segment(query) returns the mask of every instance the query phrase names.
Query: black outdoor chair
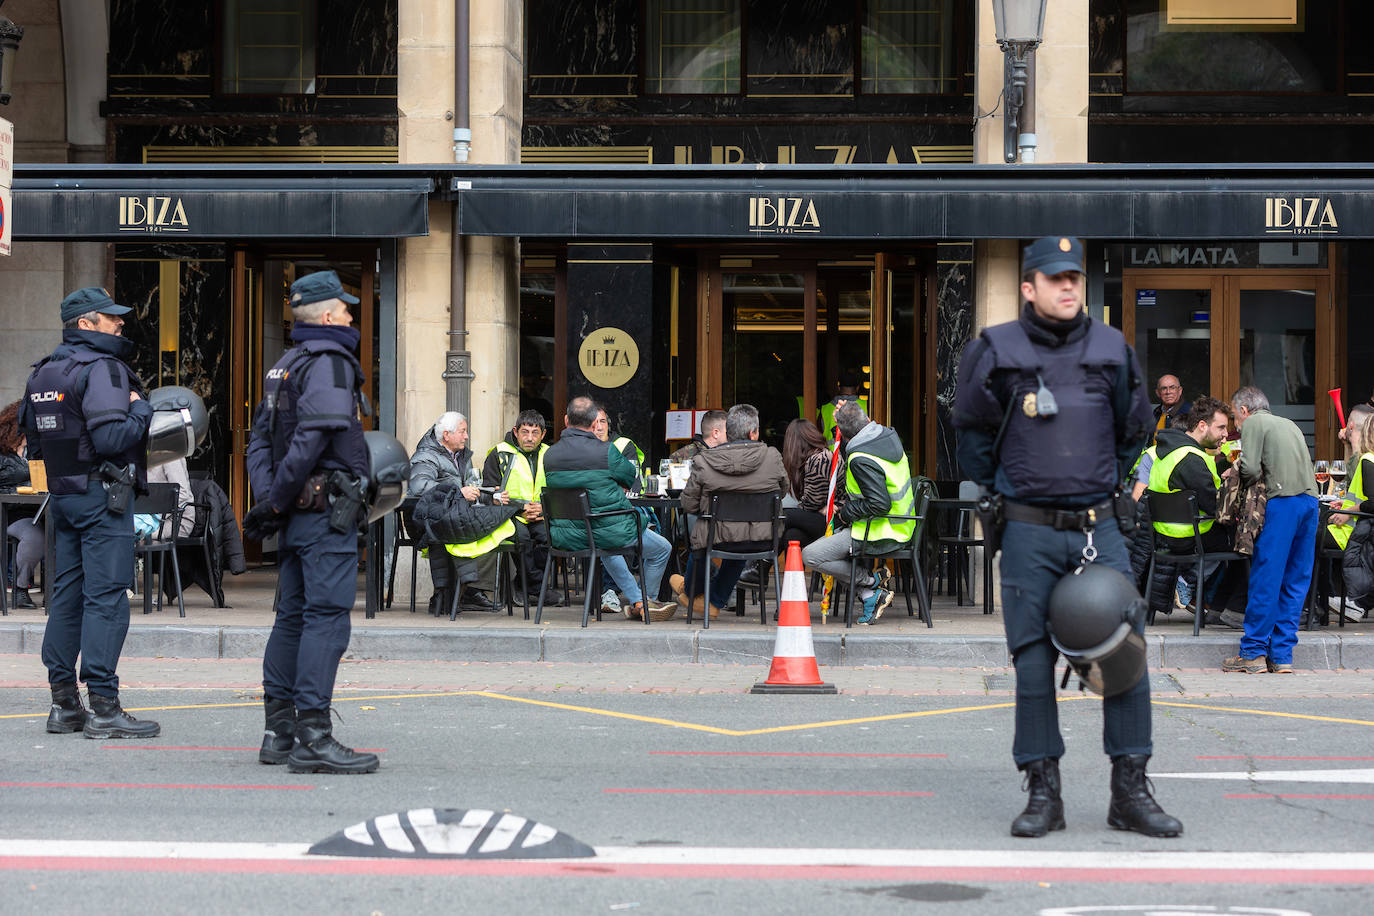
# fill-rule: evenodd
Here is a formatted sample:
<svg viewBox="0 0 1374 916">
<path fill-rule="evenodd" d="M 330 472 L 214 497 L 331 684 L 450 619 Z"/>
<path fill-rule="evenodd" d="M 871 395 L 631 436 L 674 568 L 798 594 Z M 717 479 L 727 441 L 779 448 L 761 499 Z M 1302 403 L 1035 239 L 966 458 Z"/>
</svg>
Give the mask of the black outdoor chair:
<svg viewBox="0 0 1374 916">
<path fill-rule="evenodd" d="M 987 554 L 985 537 L 973 535 L 973 509 L 961 508 L 955 511 L 954 522 L 948 534 L 942 533 L 937 536 L 937 543 L 941 552 L 948 551 L 948 555 L 940 556 L 938 569 L 950 569 L 955 583 L 956 605 L 963 606 L 966 587 L 972 603 L 971 550 L 976 547 L 984 548 L 984 561 L 982 565 L 983 611 L 986 616 L 993 613 L 993 588 L 992 557 Z M 971 481 L 962 481 L 959 487 L 959 499 L 971 501 L 978 499 L 978 485 Z"/>
<path fill-rule="evenodd" d="M 512 562 L 519 566 L 525 621 L 530 619 L 527 584 L 524 567 L 517 545 L 513 540 L 499 542 L 492 552 L 496 555 L 495 580 L 497 605 L 504 603 L 509 617 L 513 616 L 514 608 L 513 586 L 505 569 L 506 564 Z M 468 586 L 459 585 L 458 558 L 449 553 L 442 545 L 431 545 L 429 549 L 430 563 L 443 562 L 447 564 L 447 572 L 451 590 L 450 605 L 448 609 L 450 620 L 455 620 L 461 608 L 461 596 Z"/>
<path fill-rule="evenodd" d="M 915 615 L 911 601 L 911 591 L 915 589 L 921 618 L 929 628 L 933 628 L 929 594 L 926 586 L 921 559 L 922 542 L 931 498 L 934 492 L 934 485 L 929 479 L 913 478 L 910 485 L 914 488 L 913 501 L 913 515 L 893 515 L 865 518 L 861 522 L 865 539 L 872 522 L 880 520 L 914 522 L 913 532 L 908 541 L 886 550 L 874 550 L 867 540 L 854 539 L 851 543 L 849 583 L 845 616 L 846 629 L 853 627 L 853 613 L 856 590 L 853 584 L 860 562 L 870 563 L 877 560 L 894 559 L 900 561 L 905 560 L 910 564 L 911 578 L 902 577 L 902 588 L 909 616 Z"/>
<path fill-rule="evenodd" d="M 545 565 L 535 619 L 536 624 L 541 622 L 547 588 L 551 578 L 554 560 L 558 558 L 586 560 L 589 573 L 584 593 L 582 627 L 587 627 L 591 614 L 591 606 L 595 591 L 590 580 L 599 560 L 608 556 L 634 557 L 638 568 L 638 577 L 645 604 L 644 623 L 649 624 L 648 602 L 656 597 L 647 594 L 642 543 L 642 530 L 638 524 L 641 515 L 633 507 L 622 509 L 591 512 L 586 488 L 565 488 L 547 487 L 542 491 L 541 504 L 550 528 L 551 541 Z M 620 516 L 630 517 L 636 521 L 636 537 L 634 543 L 618 548 L 598 547 L 593 535 L 593 521 Z M 577 550 L 556 548 L 552 542 L 554 524 L 558 519 L 584 524 L 588 547 Z M 598 602 L 596 613 L 598 623 L 602 618 L 602 610 Z"/>
<path fill-rule="evenodd" d="M 1169 567 L 1195 561 L 1197 581 L 1194 611 L 1194 636 L 1198 635 L 1205 624 L 1204 578 L 1203 573 L 1205 562 L 1214 560 L 1223 562 L 1242 561 L 1246 562 L 1248 578 L 1249 557 L 1236 551 L 1208 551 L 1204 549 L 1199 523 L 1216 518 L 1200 514 L 1195 491 L 1186 489 L 1171 493 L 1146 490 L 1141 499 L 1148 499 L 1149 514 L 1152 522 L 1191 526 L 1192 530 L 1191 544 L 1188 550 L 1181 550 L 1167 542 L 1159 532 L 1151 528 L 1153 549 L 1146 579 L 1146 591 L 1150 591 L 1158 563 L 1163 560 Z M 1148 623 L 1154 623 L 1155 609 L 1151 608 L 1148 617 Z"/>
<path fill-rule="evenodd" d="M 394 513 L 395 534 L 393 540 L 388 582 L 383 607 L 391 608 L 394 598 L 394 584 L 397 560 L 402 547 L 409 547 L 411 551 L 410 594 L 410 612 L 415 613 L 416 606 L 417 572 L 419 549 L 417 540 L 412 536 L 407 528 L 406 521 L 413 512 L 418 501 L 418 497 L 405 497 Z"/>
<path fill-rule="evenodd" d="M 219 549 L 218 540 L 211 522 L 212 507 L 208 502 L 191 502 L 179 512 L 174 538 L 177 549 L 190 548 L 199 550 L 209 584 L 207 591 L 211 599 L 211 606 L 215 608 L 228 608 L 220 579 L 223 573 L 216 558 Z M 180 534 L 181 516 L 185 513 L 185 508 L 194 508 L 196 521 L 189 536 Z"/>
<path fill-rule="evenodd" d="M 1327 600 L 1330 596 L 1327 588 L 1328 580 L 1326 573 L 1332 564 L 1341 564 L 1344 557 L 1344 549 L 1323 546 L 1323 533 L 1330 523 L 1328 518 L 1334 513 L 1332 504 L 1322 503 L 1316 539 L 1316 559 L 1310 592 L 1312 600 L 1306 615 L 1306 630 L 1314 629 L 1320 619 L 1321 626 L 1329 625 L 1331 611 Z M 1343 612 L 1348 596 L 1344 574 L 1340 578 L 1340 604 Z M 1342 510 L 1342 514 L 1348 515 L 1356 520 L 1374 517 L 1357 511 Z M 1344 628 L 1346 622 L 1344 612 L 1337 614 L 1339 628 Z"/>
<path fill-rule="evenodd" d="M 157 571 L 156 608 L 160 613 L 162 606 L 162 585 L 165 573 L 166 558 L 170 556 L 176 595 L 180 617 L 185 617 L 184 601 L 177 555 L 177 532 L 180 522 L 179 486 L 175 483 L 149 483 L 147 495 L 138 496 L 134 502 L 134 513 L 159 517 L 159 528 L 153 534 L 135 543 L 135 556 L 144 558 L 143 585 L 143 614 L 149 614 L 153 611 L 154 595 L 152 560 L 156 555 L 158 567 Z"/>
<path fill-rule="evenodd" d="M 776 492 L 756 493 L 724 491 L 709 494 L 707 513 L 699 516 L 697 524 L 707 523 L 707 546 L 704 552 L 704 567 L 702 593 L 709 596 L 714 559 L 753 560 L 767 560 L 773 563 L 775 598 L 780 602 L 780 585 L 778 578 L 776 558 L 778 554 L 780 537 L 786 520 L 781 511 L 781 494 Z M 762 549 L 750 549 L 725 542 L 717 544 L 717 523 L 771 523 L 771 545 Z M 767 582 L 759 581 L 760 622 L 767 625 Z M 691 625 L 695 596 L 695 583 L 688 582 L 687 624 Z M 710 628 L 709 597 L 703 604 L 703 628 Z"/>
</svg>

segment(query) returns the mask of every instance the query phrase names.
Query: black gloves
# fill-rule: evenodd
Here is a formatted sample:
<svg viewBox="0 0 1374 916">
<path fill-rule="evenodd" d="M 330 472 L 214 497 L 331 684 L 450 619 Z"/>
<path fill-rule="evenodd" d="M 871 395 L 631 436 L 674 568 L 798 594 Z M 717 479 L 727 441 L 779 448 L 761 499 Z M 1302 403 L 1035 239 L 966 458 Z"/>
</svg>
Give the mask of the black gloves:
<svg viewBox="0 0 1374 916">
<path fill-rule="evenodd" d="M 245 537 L 255 540 L 264 540 L 276 533 L 284 523 L 285 519 L 266 502 L 261 502 L 256 504 L 248 511 L 243 520 L 243 533 Z"/>
</svg>

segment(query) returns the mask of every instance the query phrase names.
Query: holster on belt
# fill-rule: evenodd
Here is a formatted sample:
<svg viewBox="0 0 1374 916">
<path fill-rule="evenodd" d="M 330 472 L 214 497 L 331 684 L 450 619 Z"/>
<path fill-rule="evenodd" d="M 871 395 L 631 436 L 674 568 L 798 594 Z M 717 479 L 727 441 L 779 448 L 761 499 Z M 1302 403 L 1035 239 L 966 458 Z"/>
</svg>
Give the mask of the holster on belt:
<svg viewBox="0 0 1374 916">
<path fill-rule="evenodd" d="M 109 461 L 103 461 L 98 469 L 103 481 L 107 496 L 107 509 L 114 514 L 121 515 L 127 511 L 136 481 L 136 471 L 133 464 L 119 465 Z"/>
<path fill-rule="evenodd" d="M 351 531 L 356 532 L 367 514 L 367 488 L 366 481 L 342 471 L 334 471 L 329 478 L 332 506 L 329 523 L 331 529 L 342 534 Z"/>
<path fill-rule="evenodd" d="M 328 475 L 322 472 L 309 476 L 301 492 L 297 497 L 294 503 L 295 510 L 306 512 L 322 512 L 329 509 Z"/>
<path fill-rule="evenodd" d="M 1003 501 L 1000 494 L 985 495 L 977 501 L 975 509 L 980 521 L 985 546 L 986 556 L 992 558 L 1000 548 L 1000 544 L 1006 520 L 1003 514 Z"/>
</svg>

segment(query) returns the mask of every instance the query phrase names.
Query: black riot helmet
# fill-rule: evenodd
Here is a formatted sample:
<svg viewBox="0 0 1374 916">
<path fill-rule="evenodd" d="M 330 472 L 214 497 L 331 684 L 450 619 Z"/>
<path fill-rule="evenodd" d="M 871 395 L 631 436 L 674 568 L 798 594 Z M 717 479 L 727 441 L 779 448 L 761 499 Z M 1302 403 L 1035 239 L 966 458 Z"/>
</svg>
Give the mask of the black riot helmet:
<svg viewBox="0 0 1374 916">
<path fill-rule="evenodd" d="M 1049 628 L 1053 644 L 1065 657 L 1088 689 L 1105 697 L 1121 694 L 1135 686 L 1144 675 L 1147 663 L 1145 641 L 1137 630 L 1146 615 L 1146 603 L 1126 576 L 1103 563 L 1088 563 L 1077 568 L 1059 580 L 1050 594 L 1048 608 Z"/>
<path fill-rule="evenodd" d="M 188 388 L 180 386 L 164 386 L 151 391 L 147 398 L 153 412 L 148 435 L 148 467 L 153 467 L 190 457 L 204 440 L 208 431 L 208 412 L 201 397 Z"/>
<path fill-rule="evenodd" d="M 396 438 L 385 432 L 369 430 L 364 435 L 369 467 L 368 495 L 370 507 L 368 521 L 374 522 L 391 512 L 403 501 L 404 488 L 409 476 L 410 466 L 409 454 Z"/>
</svg>

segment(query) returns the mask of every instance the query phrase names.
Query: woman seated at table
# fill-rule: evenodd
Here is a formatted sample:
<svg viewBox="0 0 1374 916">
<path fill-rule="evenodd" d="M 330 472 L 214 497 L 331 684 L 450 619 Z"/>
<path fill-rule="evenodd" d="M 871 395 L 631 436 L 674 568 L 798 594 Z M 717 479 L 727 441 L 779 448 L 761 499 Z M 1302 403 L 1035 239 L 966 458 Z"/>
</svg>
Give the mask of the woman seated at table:
<svg viewBox="0 0 1374 916">
<path fill-rule="evenodd" d="M 1345 439 L 1351 456 L 1347 464 L 1351 465 L 1346 495 L 1334 509 L 1344 508 L 1365 513 L 1374 513 L 1374 479 L 1374 411 L 1353 409 L 1349 423 L 1341 433 L 1341 438 Z M 1345 550 L 1352 534 L 1356 519 L 1334 510 L 1321 534 L 1322 548 Z M 1342 610 L 1339 594 L 1342 573 L 1340 564 L 1333 564 L 1329 604 L 1330 608 L 1352 620 L 1364 619 L 1366 608 L 1348 597 Z"/>
<path fill-rule="evenodd" d="M 44 532 L 42 526 L 31 517 L 15 519 L 8 525 L 7 536 L 18 539 L 18 548 L 11 558 L 15 569 L 11 605 L 16 608 L 32 609 L 37 606 L 31 599 L 28 589 L 32 584 L 34 570 L 44 555 Z M 18 486 L 28 485 L 30 481 L 29 469 L 26 457 L 26 438 L 17 425 L 19 402 L 15 401 L 0 411 L 0 492 L 14 493 Z"/>
<path fill-rule="evenodd" d="M 804 547 L 825 535 L 826 512 L 831 476 L 832 451 L 815 423 L 807 419 L 794 419 L 787 427 L 784 438 L 783 461 L 789 484 L 789 498 L 784 500 L 785 529 L 782 538 L 783 545 L 795 539 Z M 842 456 L 836 470 L 835 510 L 843 504 L 845 464 Z"/>
</svg>

